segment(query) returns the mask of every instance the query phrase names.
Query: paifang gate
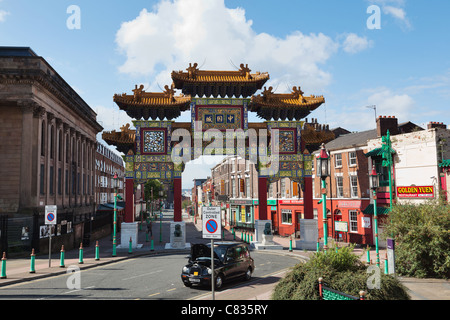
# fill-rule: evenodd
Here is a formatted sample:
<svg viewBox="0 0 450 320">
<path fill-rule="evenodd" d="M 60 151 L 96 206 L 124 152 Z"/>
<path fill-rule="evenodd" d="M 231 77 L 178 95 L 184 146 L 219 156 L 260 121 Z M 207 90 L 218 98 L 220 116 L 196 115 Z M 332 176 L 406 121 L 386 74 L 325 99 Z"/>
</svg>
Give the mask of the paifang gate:
<svg viewBox="0 0 450 320">
<path fill-rule="evenodd" d="M 174 222 L 181 222 L 182 174 L 186 163 L 202 155 L 211 154 L 239 155 L 257 164 L 258 176 L 259 216 L 255 216 L 255 220 L 267 220 L 267 184 L 283 177 L 287 177 L 301 184 L 304 194 L 304 215 L 306 219 L 313 219 L 312 192 L 312 157 L 310 153 L 318 148 L 322 144 L 334 139 L 334 135 L 327 126 L 307 121 L 306 117 L 326 101 L 323 96 L 305 96 L 299 87 L 293 87 L 289 94 L 275 94 L 272 87 L 262 89 L 264 84 L 269 80 L 269 74 L 260 72 L 252 73 L 248 66 L 241 64 L 239 70 L 231 71 L 209 71 L 199 70 L 196 64 L 190 64 L 186 71 L 173 71 L 171 75 L 173 82 L 170 87 L 166 85 L 163 93 L 145 92 L 143 85 L 135 86 L 132 94 L 114 94 L 114 102 L 133 119 L 134 130 L 130 124 L 125 124 L 120 131 L 103 132 L 102 138 L 109 144 L 116 146 L 117 150 L 125 154 L 126 199 L 133 199 L 134 183 L 144 183 L 149 179 L 158 179 L 163 183 L 173 185 L 174 199 Z M 132 201 L 126 201 L 124 222 L 134 221 Z M 191 111 L 191 122 L 186 123 L 173 121 L 185 111 Z M 262 122 L 248 123 L 248 112 L 255 112 Z M 181 90 L 181 94 L 176 95 L 176 89 Z"/>
</svg>

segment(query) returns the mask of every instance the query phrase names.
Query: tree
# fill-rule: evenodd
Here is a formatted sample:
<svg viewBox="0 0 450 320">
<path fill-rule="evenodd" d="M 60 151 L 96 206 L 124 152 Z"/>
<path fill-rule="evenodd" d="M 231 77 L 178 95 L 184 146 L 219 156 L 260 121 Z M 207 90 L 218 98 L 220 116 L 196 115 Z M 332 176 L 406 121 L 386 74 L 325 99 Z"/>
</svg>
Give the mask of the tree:
<svg viewBox="0 0 450 320">
<path fill-rule="evenodd" d="M 150 179 L 145 183 L 144 188 L 145 199 L 148 201 L 153 201 L 160 198 L 159 192 L 164 190 L 163 189 L 163 185 L 159 180 L 155 179 Z"/>
<path fill-rule="evenodd" d="M 444 278 L 448 279 L 450 276 L 450 207 L 437 200 L 421 204 L 402 204 L 395 205 L 386 220 L 383 237 L 392 237 L 395 239 L 396 271 L 401 275 L 423 278 Z"/>
</svg>

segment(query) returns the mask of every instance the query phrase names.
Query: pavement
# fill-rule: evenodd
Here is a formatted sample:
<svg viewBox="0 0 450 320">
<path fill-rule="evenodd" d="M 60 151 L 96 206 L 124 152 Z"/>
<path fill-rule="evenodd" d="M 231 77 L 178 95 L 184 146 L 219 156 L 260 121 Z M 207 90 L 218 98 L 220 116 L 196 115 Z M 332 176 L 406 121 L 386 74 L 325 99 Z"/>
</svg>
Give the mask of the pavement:
<svg viewBox="0 0 450 320">
<path fill-rule="evenodd" d="M 171 213 L 166 212 L 163 219 L 153 223 L 153 237 L 146 235 L 146 222 L 139 228 L 138 241 L 143 246 L 133 249 L 130 253 L 128 248 L 117 248 L 115 257 L 112 256 L 112 238 L 108 236 L 93 242 L 83 248 L 82 263 L 80 263 L 80 249 L 68 250 L 64 252 L 64 266 L 60 267 L 60 252 L 53 253 L 49 264 L 48 254 L 35 256 L 34 273 L 30 273 L 31 265 L 31 258 L 16 258 L 6 259 L 0 266 L 0 270 L 6 274 L 6 278 L 0 280 L 0 287 L 66 273 L 75 268 L 84 269 L 91 268 L 143 255 L 155 255 L 190 251 L 186 249 L 166 249 L 166 243 L 170 242 L 169 237 L 170 223 L 173 219 Z M 399 277 L 400 281 L 405 285 L 412 300 L 450 300 L 450 281 L 438 279 L 422 279 Z M 235 288 L 216 293 L 215 299 L 226 300 L 240 300 L 244 299 L 269 300 L 273 289 L 278 281 L 284 276 L 287 270 L 283 270 L 257 282 L 247 286 L 245 296 L 240 296 L 240 286 Z M 186 243 L 205 243 L 210 241 L 201 238 L 202 221 L 183 214 L 183 219 L 186 223 Z M 282 254 L 296 255 L 307 260 L 314 252 L 292 248 L 288 237 L 274 236 L 274 242 L 283 246 L 283 250 L 266 250 Z M 234 235 L 228 227 L 224 231 L 225 240 L 241 240 L 241 231 L 237 231 Z M 355 248 L 355 253 L 359 255 L 362 261 L 367 261 L 367 255 L 364 249 Z M 376 255 L 375 250 L 370 250 L 370 258 L 372 262 L 376 261 Z M 385 250 L 380 250 L 381 265 L 384 265 Z M 204 295 L 198 299 L 210 299 L 211 295 Z M 97 261 L 95 252 L 97 244 L 99 253 Z M 116 242 L 120 245 L 120 237 Z M 4 271 L 2 265 L 6 266 Z M 160 238 L 160 229 L 162 233 Z"/>
</svg>

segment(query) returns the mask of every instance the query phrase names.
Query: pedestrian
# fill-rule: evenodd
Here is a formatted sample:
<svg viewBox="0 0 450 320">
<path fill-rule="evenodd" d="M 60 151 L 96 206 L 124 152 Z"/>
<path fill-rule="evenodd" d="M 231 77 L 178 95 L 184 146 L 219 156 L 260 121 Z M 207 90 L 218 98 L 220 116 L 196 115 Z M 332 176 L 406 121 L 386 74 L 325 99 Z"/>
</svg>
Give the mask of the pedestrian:
<svg viewBox="0 0 450 320">
<path fill-rule="evenodd" d="M 153 236 L 152 231 L 152 219 L 150 219 L 147 225 L 147 233 L 151 236 Z"/>
</svg>

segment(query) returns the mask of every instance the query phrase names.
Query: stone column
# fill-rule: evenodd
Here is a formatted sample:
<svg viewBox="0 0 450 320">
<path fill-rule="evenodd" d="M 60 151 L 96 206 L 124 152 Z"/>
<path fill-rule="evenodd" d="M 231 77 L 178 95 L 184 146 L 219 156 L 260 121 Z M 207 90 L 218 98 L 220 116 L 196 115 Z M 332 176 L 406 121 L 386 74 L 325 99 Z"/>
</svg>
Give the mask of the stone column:
<svg viewBox="0 0 450 320">
<path fill-rule="evenodd" d="M 173 182 L 174 188 L 174 222 L 181 222 L 182 220 L 182 181 L 181 177 L 177 178 L 174 178 Z"/>
<path fill-rule="evenodd" d="M 126 178 L 125 185 L 125 211 L 124 222 L 129 223 L 134 222 L 134 179 L 130 178 Z"/>
</svg>

